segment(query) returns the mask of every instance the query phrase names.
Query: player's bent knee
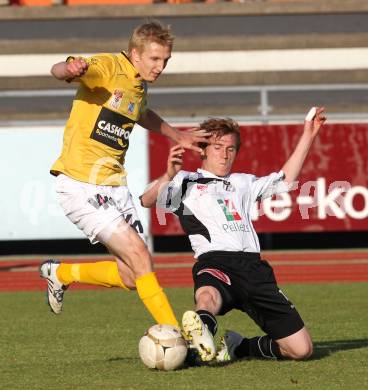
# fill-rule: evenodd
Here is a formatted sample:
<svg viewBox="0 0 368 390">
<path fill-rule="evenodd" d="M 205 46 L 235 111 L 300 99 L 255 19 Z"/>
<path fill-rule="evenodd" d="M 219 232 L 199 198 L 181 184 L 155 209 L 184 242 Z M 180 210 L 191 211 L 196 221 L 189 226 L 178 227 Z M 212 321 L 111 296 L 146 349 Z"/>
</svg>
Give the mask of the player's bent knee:
<svg viewBox="0 0 368 390">
<path fill-rule="evenodd" d="M 214 300 L 212 294 L 208 291 L 205 290 L 205 291 L 200 292 L 197 296 L 196 294 L 196 299 L 198 304 L 205 305 L 212 304 Z"/>
<path fill-rule="evenodd" d="M 276 340 L 281 352 L 284 357 L 295 360 L 299 360 L 308 359 L 312 355 L 313 351 L 313 345 L 312 340 L 307 330 L 304 326 L 302 329 L 293 334 L 282 339 Z"/>
<path fill-rule="evenodd" d="M 202 287 L 197 290 L 196 295 L 196 305 L 197 309 L 207 310 L 213 313 L 217 313 L 221 304 L 221 296 L 217 290 L 214 288 L 209 286 L 207 287 Z"/>
<path fill-rule="evenodd" d="M 306 345 L 302 354 L 301 355 L 300 359 L 307 359 L 311 357 L 313 353 L 313 345 L 314 344 L 310 343 Z"/>
<path fill-rule="evenodd" d="M 313 347 L 312 343 L 306 342 L 305 343 L 301 343 L 295 346 L 294 346 L 287 351 L 289 357 L 295 360 L 304 360 L 310 358 L 313 353 Z"/>
</svg>

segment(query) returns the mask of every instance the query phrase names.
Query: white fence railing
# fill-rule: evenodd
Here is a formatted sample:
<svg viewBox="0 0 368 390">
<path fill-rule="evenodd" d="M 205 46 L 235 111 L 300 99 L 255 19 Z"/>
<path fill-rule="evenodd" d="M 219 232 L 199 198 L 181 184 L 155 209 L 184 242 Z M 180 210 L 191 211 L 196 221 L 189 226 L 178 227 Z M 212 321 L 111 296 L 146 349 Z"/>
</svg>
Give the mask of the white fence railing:
<svg viewBox="0 0 368 390">
<path fill-rule="evenodd" d="M 298 121 L 302 119 L 304 112 L 283 112 L 277 110 L 279 102 L 282 102 L 282 98 L 275 99 L 278 93 L 295 93 L 301 103 L 303 101 L 303 92 L 311 92 L 315 91 L 316 97 L 313 101 L 323 104 L 324 99 L 328 100 L 327 107 L 342 104 L 348 106 L 358 105 L 363 106 L 367 103 L 367 109 L 361 112 L 345 109 L 340 112 L 335 109 L 334 112 L 329 112 L 329 120 L 334 121 L 368 121 L 368 84 L 320 84 L 312 85 L 266 85 L 244 86 L 206 86 L 190 87 L 186 86 L 180 87 L 158 87 L 150 89 L 149 94 L 153 96 L 158 95 L 177 95 L 194 94 L 211 95 L 239 93 L 246 95 L 255 93 L 259 95 L 259 101 L 254 114 L 230 116 L 242 122 L 257 122 L 266 123 L 278 121 Z M 0 99 L 19 98 L 41 98 L 72 97 L 75 93 L 75 89 L 50 89 L 48 90 L 18 90 L 0 91 Z M 171 122 L 185 123 L 190 122 L 197 122 L 203 119 L 201 116 L 189 117 L 169 117 Z M 0 121 L 0 125 L 9 125 L 22 123 L 18 121 Z M 333 92 L 334 96 L 320 98 L 319 93 L 329 94 Z M 308 110 L 310 103 L 306 97 L 305 109 Z M 349 91 L 351 102 L 346 102 L 346 95 Z M 50 123 L 64 123 L 64 121 L 47 121 Z M 360 91 L 367 91 L 363 96 Z"/>
</svg>

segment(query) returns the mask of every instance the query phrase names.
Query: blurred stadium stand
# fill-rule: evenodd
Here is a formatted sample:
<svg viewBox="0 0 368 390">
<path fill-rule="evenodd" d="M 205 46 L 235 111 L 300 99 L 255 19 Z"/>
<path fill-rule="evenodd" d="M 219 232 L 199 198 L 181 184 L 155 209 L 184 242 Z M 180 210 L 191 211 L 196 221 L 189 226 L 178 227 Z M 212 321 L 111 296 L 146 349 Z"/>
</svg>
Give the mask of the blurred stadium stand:
<svg viewBox="0 0 368 390">
<path fill-rule="evenodd" d="M 147 17 L 156 17 L 172 25 L 176 37 L 174 52 L 235 51 L 244 52 L 251 51 L 321 49 L 368 48 L 368 2 L 361 0 L 332 0 L 321 2 L 317 0 L 267 0 L 261 1 L 251 0 L 243 3 L 225 2 L 202 4 L 195 2 L 191 4 L 148 4 L 103 6 L 97 5 L 72 6 L 60 5 L 60 1 L 52 1 L 53 7 L 29 7 L 7 6 L 0 7 L 0 46 L 2 55 L 21 55 L 37 54 L 118 52 L 126 48 L 130 29 Z M 358 69 L 263 71 L 164 74 L 153 87 L 210 86 L 216 85 L 231 86 L 256 86 L 342 84 L 363 84 L 368 80 L 368 68 Z M 47 74 L 40 76 L 12 76 L 0 77 L 0 90 L 33 90 L 74 88 L 57 81 Z M 340 92 L 327 99 L 329 112 L 361 112 L 366 105 L 366 90 L 354 91 L 344 94 Z M 282 114 L 289 112 L 299 113 L 304 111 L 305 106 L 310 104 L 310 97 L 326 93 L 317 90 L 305 92 L 305 100 L 296 98 L 294 92 L 271 92 L 268 97 L 277 94 L 285 100 L 287 107 L 277 108 L 277 102 L 270 102 L 275 112 Z M 168 107 L 162 113 L 168 117 L 208 115 L 212 103 L 208 101 L 201 109 L 201 105 Z M 259 97 L 253 98 L 254 92 L 249 92 L 247 96 L 253 102 L 249 108 L 236 103 L 236 97 L 229 105 L 223 104 L 222 109 L 230 115 L 254 115 L 260 104 Z M 32 119 L 66 118 L 67 105 L 61 105 L 37 112 L 32 109 Z M 22 115 L 18 110 L 12 114 L 5 103 L 0 110 L 0 119 L 26 119 L 27 112 Z M 211 112 L 219 116 L 221 107 Z M 158 105 L 162 102 L 156 99 Z"/>
<path fill-rule="evenodd" d="M 160 3 L 180 4 L 189 3 L 198 3 L 203 2 L 208 3 L 212 3 L 228 1 L 232 1 L 237 3 L 262 2 L 266 1 L 271 2 L 279 2 L 281 3 L 286 0 L 0 0 L 0 5 L 11 5 L 34 6 L 50 6 L 63 4 L 66 5 L 93 5 L 100 4 L 98 5 L 119 4 L 137 4 Z M 305 0 L 294 0 L 294 2 L 305 2 Z"/>
<path fill-rule="evenodd" d="M 248 51 L 359 48 L 368 48 L 368 0 L 264 0 L 187 2 L 182 0 L 154 1 L 138 0 L 131 4 L 108 6 L 106 1 L 100 1 L 101 6 L 92 1 L 76 0 L 74 4 L 83 2 L 84 6 L 70 5 L 74 1 L 52 0 L 28 0 L 8 1 L 0 0 L 0 56 L 40 54 L 118 52 L 127 47 L 128 36 L 132 28 L 148 17 L 154 17 L 171 24 L 177 38 L 175 44 L 174 53 L 213 51 Z M 338 93 L 326 96 L 329 112 L 367 114 L 368 67 L 359 69 L 339 70 L 291 70 L 208 73 L 164 74 L 151 91 L 167 88 L 194 87 L 211 88 L 215 86 L 235 87 L 242 86 L 262 88 L 267 86 L 275 89 L 267 95 L 270 99 L 278 94 L 278 100 L 268 102 L 278 114 L 303 113 L 316 96 L 324 96 L 320 86 L 347 85 Z M 203 115 L 253 115 L 259 108 L 259 96 L 254 97 L 250 91 L 243 101 L 234 94 L 227 104 L 222 93 L 214 91 L 212 95 L 218 98 L 199 101 L 190 98 L 172 106 L 166 106 L 159 94 L 152 94 L 151 102 L 156 105 L 162 115 L 169 117 L 189 117 L 193 120 Z M 24 100 L 18 96 L 4 95 L 0 100 L 0 121 L 18 121 L 66 120 L 71 94 L 51 104 L 45 100 Z M 335 247 L 366 246 L 366 232 L 343 232 L 339 233 L 289 234 L 261 234 L 261 241 L 264 248 L 295 247 Z M 0 92 L 11 92 L 71 89 L 75 86 L 61 83 L 46 74 L 39 76 L 0 76 Z M 0 252 L 10 253 L 24 249 L 24 253 L 38 252 L 45 246 L 41 240 L 39 243 L 0 243 Z M 155 250 L 189 248 L 185 238 L 157 237 Z M 292 86 L 299 94 L 282 89 L 284 85 Z M 300 85 L 317 89 L 297 91 Z M 88 251 L 89 245 L 84 241 L 82 251 Z M 355 85 L 356 90 L 348 90 L 348 85 Z M 40 6 L 26 6 L 26 4 L 36 3 Z M 75 250 L 72 241 L 67 246 Z M 59 246 L 65 248 L 65 242 Z"/>
<path fill-rule="evenodd" d="M 325 0 L 323 3 L 318 0 L 0 0 L 0 5 L 10 5 L 33 6 L 44 6 L 67 5 L 108 5 L 131 4 L 154 3 L 185 4 L 183 3 L 224 3 L 228 2 L 239 3 L 247 3 L 247 5 L 251 5 L 255 3 L 261 3 L 262 5 L 266 5 L 265 12 L 268 13 L 268 6 L 271 6 L 271 9 L 275 9 L 273 6 L 288 4 L 288 6 L 295 4 L 305 9 L 310 9 L 317 4 L 319 5 L 319 9 L 326 11 L 331 10 L 342 5 L 345 10 L 349 11 L 354 8 L 360 7 L 364 0 L 346 0 L 342 2 L 338 0 Z"/>
</svg>

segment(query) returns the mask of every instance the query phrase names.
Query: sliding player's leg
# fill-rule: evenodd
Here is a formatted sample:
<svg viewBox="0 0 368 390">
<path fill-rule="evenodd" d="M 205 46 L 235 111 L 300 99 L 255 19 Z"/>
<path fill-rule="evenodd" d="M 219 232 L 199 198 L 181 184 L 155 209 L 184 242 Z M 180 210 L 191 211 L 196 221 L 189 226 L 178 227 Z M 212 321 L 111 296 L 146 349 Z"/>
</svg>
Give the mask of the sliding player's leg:
<svg viewBox="0 0 368 390">
<path fill-rule="evenodd" d="M 195 295 L 196 303 L 196 310 L 194 311 L 189 310 L 184 313 L 182 320 L 182 325 L 184 333 L 192 348 L 196 349 L 202 361 L 210 361 L 216 356 L 216 349 L 214 339 L 217 329 L 217 322 L 215 316 L 218 312 L 221 306 L 221 296 L 217 289 L 211 286 L 203 286 L 197 290 Z"/>
<path fill-rule="evenodd" d="M 249 315 L 263 331 L 266 335 L 250 338 L 244 337 L 235 332 L 230 331 L 226 332 L 223 338 L 223 347 L 216 358 L 220 361 L 236 360 L 242 358 L 283 359 L 287 358 L 298 360 L 307 358 L 312 354 L 313 348 L 311 338 L 295 306 L 278 286 L 271 266 L 265 261 L 245 262 L 241 275 L 241 279 L 236 287 L 241 303 L 238 308 Z"/>
<path fill-rule="evenodd" d="M 223 273 L 220 270 L 211 268 L 211 263 L 207 264 L 207 262 L 202 261 L 196 263 L 193 268 L 192 272 L 194 284 L 196 308 L 196 311 L 188 311 L 184 313 L 182 321 L 183 330 L 192 348 L 196 349 L 202 361 L 210 361 L 215 357 L 216 351 L 214 339 L 217 329 L 217 321 L 215 316 L 220 313 L 224 306 L 230 307 L 229 298 L 225 292 Z"/>
<path fill-rule="evenodd" d="M 268 335 L 260 336 L 249 338 L 244 337 L 237 333 L 232 331 L 227 331 L 222 340 L 222 347 L 217 356 L 217 360 L 220 362 L 232 361 L 247 358 L 272 359 L 289 359 L 298 360 L 307 359 L 313 354 L 313 344 L 307 328 L 303 327 L 302 329 L 289 336 L 275 340 Z"/>
</svg>

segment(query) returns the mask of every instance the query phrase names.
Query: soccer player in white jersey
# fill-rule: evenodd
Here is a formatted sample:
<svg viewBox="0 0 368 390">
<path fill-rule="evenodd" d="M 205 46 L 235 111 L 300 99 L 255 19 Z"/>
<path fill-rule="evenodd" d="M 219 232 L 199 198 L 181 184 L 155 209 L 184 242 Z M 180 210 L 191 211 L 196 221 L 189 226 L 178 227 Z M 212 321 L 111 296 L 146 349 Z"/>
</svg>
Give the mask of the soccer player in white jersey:
<svg viewBox="0 0 368 390">
<path fill-rule="evenodd" d="M 202 167 L 195 172 L 181 171 L 184 149 L 178 145 L 171 149 L 165 174 L 150 185 L 141 197 L 142 206 L 153 207 L 157 203 L 157 207 L 175 213 L 179 218 L 183 229 L 188 235 L 197 260 L 192 270 L 193 274 L 196 306 L 194 311 L 185 311 L 182 321 L 183 329 L 203 362 L 216 358 L 220 362 L 252 357 L 280 359 L 285 358 L 298 360 L 310 357 L 313 350 L 311 337 L 295 307 L 277 285 L 272 268 L 265 260 L 261 260 L 259 240 L 252 224 L 250 212 L 253 203 L 279 193 L 289 191 L 298 176 L 312 144 L 325 121 L 324 108 L 311 108 L 306 118 L 303 132 L 296 147 L 280 170 L 263 177 L 242 173 L 230 173 L 241 143 L 238 124 L 230 119 L 209 119 L 199 126 L 212 133 L 209 145 L 203 145 Z M 264 332 L 263 336 L 248 338 L 231 331 L 225 332 L 222 348 L 217 354 L 213 338 L 217 328 L 216 315 L 223 315 L 233 309 L 238 309 L 249 315 Z"/>
</svg>

